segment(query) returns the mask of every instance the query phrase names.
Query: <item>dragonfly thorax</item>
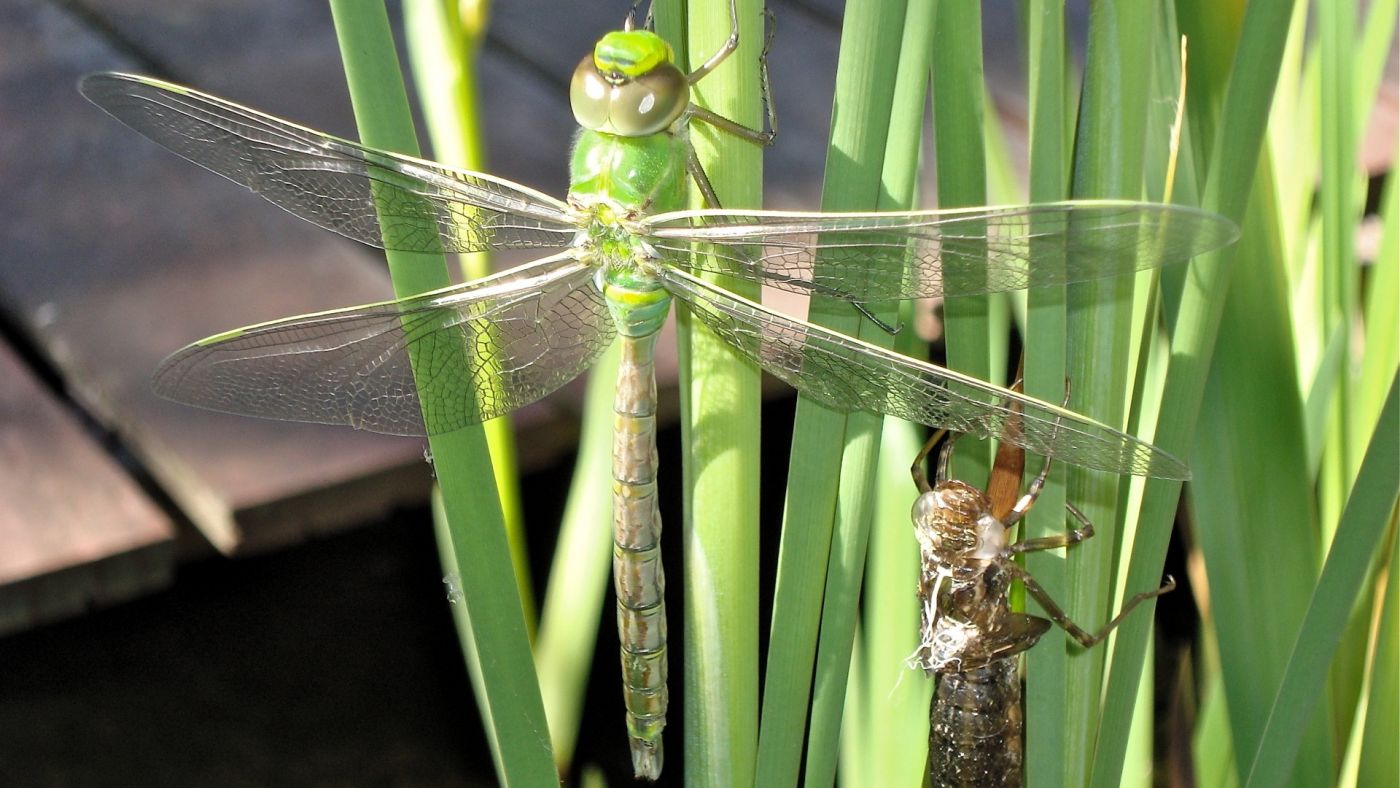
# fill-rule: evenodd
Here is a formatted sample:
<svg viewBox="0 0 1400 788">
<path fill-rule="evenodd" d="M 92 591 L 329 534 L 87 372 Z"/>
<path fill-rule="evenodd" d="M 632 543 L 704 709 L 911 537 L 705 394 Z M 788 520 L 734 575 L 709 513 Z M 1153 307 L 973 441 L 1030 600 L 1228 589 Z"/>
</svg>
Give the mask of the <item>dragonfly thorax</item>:
<svg viewBox="0 0 1400 788">
<path fill-rule="evenodd" d="M 636 212 L 606 197 L 573 194 L 569 197 L 571 206 L 575 211 L 579 230 L 573 241 L 576 257 L 583 262 L 600 268 L 615 267 L 640 267 L 643 262 L 654 257 L 654 251 L 645 243 L 640 224 L 635 218 Z"/>
<path fill-rule="evenodd" d="M 618 333 L 635 338 L 649 336 L 659 331 L 669 311 L 671 297 L 654 273 L 656 253 L 646 242 L 630 211 L 607 199 L 570 200 L 579 213 L 580 229 L 574 243 L 574 253 L 577 259 L 595 267 L 595 284 L 604 295 Z"/>
</svg>

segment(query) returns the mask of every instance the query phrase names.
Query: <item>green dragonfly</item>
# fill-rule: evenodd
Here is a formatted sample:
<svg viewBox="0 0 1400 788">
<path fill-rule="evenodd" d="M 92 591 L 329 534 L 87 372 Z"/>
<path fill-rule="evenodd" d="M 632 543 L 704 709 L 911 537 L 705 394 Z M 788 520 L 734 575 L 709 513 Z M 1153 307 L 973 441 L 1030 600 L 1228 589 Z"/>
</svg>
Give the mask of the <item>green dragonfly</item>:
<svg viewBox="0 0 1400 788">
<path fill-rule="evenodd" d="M 661 771 L 667 664 L 655 468 L 654 340 L 675 297 L 742 355 L 827 407 L 868 410 L 981 437 L 999 437 L 1038 454 L 1105 471 L 1185 479 L 1188 471 L 1177 459 L 1116 429 L 1045 402 L 785 316 L 703 280 L 696 272 L 720 270 L 798 293 L 844 298 L 852 304 L 1002 291 L 1112 276 L 1182 260 L 1233 241 L 1237 228 L 1221 217 L 1190 208 L 1131 202 L 1067 202 L 1026 206 L 886 213 L 816 213 L 751 210 L 680 210 L 692 178 L 712 207 L 718 204 L 686 137 L 690 122 L 701 122 L 761 145 L 772 133 L 749 129 L 692 103 L 692 87 L 737 48 L 737 19 L 730 3 L 734 33 L 723 48 L 690 73 L 681 70 L 663 39 L 631 23 L 602 37 L 574 72 L 569 97 L 580 127 L 570 166 L 570 191 L 562 201 L 507 180 L 359 145 L 181 86 L 140 76 L 110 73 L 85 77 L 82 94 L 118 119 L 171 151 L 238 183 L 301 218 L 360 242 L 396 250 L 470 252 L 493 249 L 556 248 L 563 250 L 496 275 L 413 297 L 267 322 L 206 338 L 172 354 L 155 373 L 154 389 L 163 396 L 209 409 L 276 419 L 335 424 L 397 435 L 441 434 L 509 413 L 547 395 L 585 370 L 620 336 L 622 357 L 617 389 L 614 470 L 615 577 L 628 725 L 636 774 L 654 779 Z M 1029 258 L 1032 240 L 1064 251 L 1060 265 L 1035 267 Z"/>
</svg>

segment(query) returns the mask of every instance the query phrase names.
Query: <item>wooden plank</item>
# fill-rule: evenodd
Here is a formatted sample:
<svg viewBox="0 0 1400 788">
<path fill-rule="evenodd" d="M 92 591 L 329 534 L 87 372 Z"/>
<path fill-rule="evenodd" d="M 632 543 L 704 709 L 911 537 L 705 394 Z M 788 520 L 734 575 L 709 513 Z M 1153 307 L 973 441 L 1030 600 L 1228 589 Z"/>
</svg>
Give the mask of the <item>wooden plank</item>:
<svg viewBox="0 0 1400 788">
<path fill-rule="evenodd" d="M 0 300 L 62 371 L 77 398 L 114 429 L 211 542 L 225 552 L 260 549 L 303 538 L 306 534 L 368 519 L 403 502 L 421 502 L 431 480 L 419 440 L 383 437 L 335 428 L 279 424 L 208 413 L 158 399 L 148 390 L 148 374 L 165 354 L 192 340 L 228 328 L 271 318 L 384 299 L 390 292 L 382 266 L 364 249 L 299 221 L 158 148 L 108 118 L 81 98 L 74 87 L 82 72 L 135 66 L 82 21 L 47 3 L 25 0 L 0 7 L 0 117 L 8 118 L 3 155 L 8 188 L 0 196 Z M 316 16 L 295 17 L 292 4 L 192 4 L 173 14 L 167 4 L 126 3 L 136 10 L 120 20 L 170 46 L 158 59 L 190 70 L 191 82 L 341 133 L 351 129 L 330 22 L 320 5 Z M 540 463 L 570 446 L 576 429 L 557 425 L 557 413 L 577 407 L 564 398 L 523 413 L 522 464 Z M 280 30 L 283 38 L 253 47 L 245 45 L 261 28 Z M 282 101 L 259 102 L 256 88 Z"/>
<path fill-rule="evenodd" d="M 110 605 L 168 585 L 172 578 L 174 528 L 167 518 L 93 440 L 69 412 L 44 390 L 7 343 L 0 342 L 0 546 L 0 635 L 83 613 L 90 607 Z"/>
</svg>

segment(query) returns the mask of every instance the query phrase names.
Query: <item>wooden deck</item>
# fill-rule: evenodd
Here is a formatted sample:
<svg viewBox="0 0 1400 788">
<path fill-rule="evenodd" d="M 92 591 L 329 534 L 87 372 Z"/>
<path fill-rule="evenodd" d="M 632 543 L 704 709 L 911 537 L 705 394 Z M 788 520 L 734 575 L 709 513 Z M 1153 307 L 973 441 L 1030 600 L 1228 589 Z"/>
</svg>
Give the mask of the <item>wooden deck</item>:
<svg viewBox="0 0 1400 788">
<path fill-rule="evenodd" d="M 0 305 L 7 338 L 53 371 L 57 384 L 46 386 L 0 341 L 0 634 L 133 596 L 171 581 L 179 527 L 192 525 L 203 538 L 178 540 L 189 551 L 208 544 L 228 554 L 266 550 L 369 520 L 397 505 L 422 502 L 431 482 L 421 441 L 218 415 L 163 401 L 149 392 L 148 377 L 163 355 L 197 338 L 256 321 L 384 299 L 391 290 L 376 252 L 310 226 L 144 140 L 81 99 L 74 85 L 81 74 L 109 69 L 154 73 L 344 137 L 355 136 L 329 14 L 324 4 L 252 0 L 13 0 L 0 6 L 0 216 Z M 528 0 L 497 0 L 481 67 L 490 171 L 557 195 L 566 191 L 563 158 L 574 128 L 567 106 L 567 75 L 598 34 L 618 22 L 627 5 Z M 766 158 L 768 207 L 817 207 L 839 34 L 840 0 L 774 1 L 778 31 L 770 61 L 783 134 Z M 575 441 L 581 381 L 514 416 L 523 467 L 540 467 L 568 451 Z M 994 95 L 1014 109 L 1019 93 L 1014 58 L 988 58 Z M 661 342 L 661 389 L 674 386 L 673 345 Z M 996 52 L 1015 49 L 1014 28 L 988 22 L 989 35 L 1003 35 Z"/>
</svg>

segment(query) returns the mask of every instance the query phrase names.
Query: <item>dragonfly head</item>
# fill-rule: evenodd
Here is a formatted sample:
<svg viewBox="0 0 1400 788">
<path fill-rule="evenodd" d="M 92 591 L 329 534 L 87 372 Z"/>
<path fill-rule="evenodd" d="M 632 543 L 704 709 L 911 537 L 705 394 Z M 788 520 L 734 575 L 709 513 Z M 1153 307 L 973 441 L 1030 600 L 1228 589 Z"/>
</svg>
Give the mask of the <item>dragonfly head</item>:
<svg viewBox="0 0 1400 788">
<path fill-rule="evenodd" d="M 938 565 L 941 571 L 957 579 L 964 580 L 977 573 L 1001 556 L 1006 546 L 1006 530 L 1004 525 L 991 514 L 991 502 L 983 491 L 956 479 L 940 483 L 931 490 L 920 495 L 913 507 L 912 515 L 924 562 Z"/>
<path fill-rule="evenodd" d="M 674 64 L 674 54 L 669 44 L 654 33 L 645 30 L 612 31 L 600 39 L 593 53 L 584 57 L 574 72 L 570 89 L 570 102 L 577 121 L 584 128 L 617 136 L 638 137 L 660 133 L 677 121 L 688 107 L 691 92 L 686 75 Z"/>
</svg>

